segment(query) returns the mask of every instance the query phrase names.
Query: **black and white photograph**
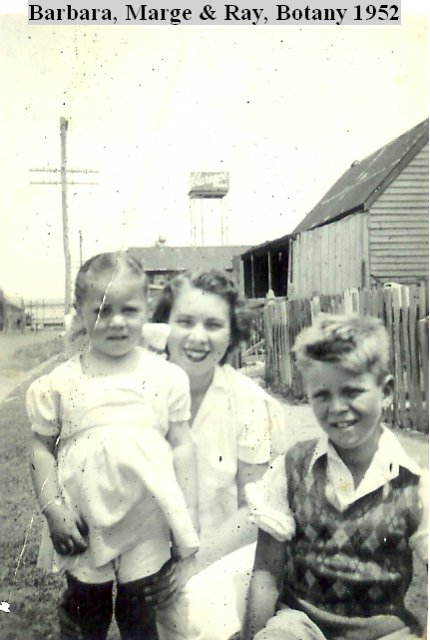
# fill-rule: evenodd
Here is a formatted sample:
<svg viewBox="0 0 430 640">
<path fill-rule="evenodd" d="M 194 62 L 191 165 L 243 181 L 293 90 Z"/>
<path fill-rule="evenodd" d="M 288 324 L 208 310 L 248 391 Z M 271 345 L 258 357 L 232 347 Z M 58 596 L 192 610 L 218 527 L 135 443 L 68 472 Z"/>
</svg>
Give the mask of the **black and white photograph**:
<svg viewBox="0 0 430 640">
<path fill-rule="evenodd" d="M 333 0 L 282 4 L 166 2 L 131 4 L 120 1 L 0 0 L 0 163 L 3 180 L 0 198 L 0 640 L 419 640 L 427 637 L 429 274 L 429 8 L 426 0 L 407 0 L 386 4 L 359 1 L 336 7 Z"/>
</svg>

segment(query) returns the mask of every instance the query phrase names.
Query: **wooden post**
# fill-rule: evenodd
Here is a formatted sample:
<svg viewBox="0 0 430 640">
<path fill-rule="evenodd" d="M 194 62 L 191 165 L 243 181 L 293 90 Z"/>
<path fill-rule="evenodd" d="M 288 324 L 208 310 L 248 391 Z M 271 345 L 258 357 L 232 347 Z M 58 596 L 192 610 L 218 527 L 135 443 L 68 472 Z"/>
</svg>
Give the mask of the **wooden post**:
<svg viewBox="0 0 430 640">
<path fill-rule="evenodd" d="M 428 431 L 428 419 L 429 401 L 428 397 L 429 391 L 429 320 L 428 317 L 418 321 L 418 333 L 419 345 L 421 356 L 423 376 L 423 387 L 424 397 L 422 401 L 423 403 L 423 413 L 424 417 L 423 430 Z"/>
<path fill-rule="evenodd" d="M 254 298 L 255 298 L 255 277 L 254 260 L 254 256 L 251 252 L 251 297 Z"/>
<path fill-rule="evenodd" d="M 200 204 L 200 228 L 201 242 L 201 246 L 204 246 L 204 198 L 200 198 L 199 200 Z"/>
<path fill-rule="evenodd" d="M 62 210 L 63 232 L 63 243 L 65 263 L 65 314 L 67 314 L 71 307 L 71 258 L 69 244 L 68 214 L 67 209 L 67 166 L 66 143 L 66 139 L 68 124 L 67 119 L 62 117 L 60 121 L 61 151 L 61 175 L 62 197 Z"/>
<path fill-rule="evenodd" d="M 272 275 L 272 271 L 271 256 L 270 250 L 268 250 L 268 254 L 267 258 L 268 262 L 268 291 L 271 290 L 273 290 Z"/>
</svg>

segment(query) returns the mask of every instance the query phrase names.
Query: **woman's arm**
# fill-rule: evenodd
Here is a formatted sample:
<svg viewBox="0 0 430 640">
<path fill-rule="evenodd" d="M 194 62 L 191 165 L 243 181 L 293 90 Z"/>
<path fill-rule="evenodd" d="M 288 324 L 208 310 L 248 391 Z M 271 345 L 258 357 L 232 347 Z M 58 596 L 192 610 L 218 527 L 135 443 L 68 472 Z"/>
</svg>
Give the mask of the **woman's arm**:
<svg viewBox="0 0 430 640">
<path fill-rule="evenodd" d="M 175 471 L 178 483 L 184 494 L 185 500 L 188 507 L 193 524 L 197 531 L 199 530 L 198 515 L 197 480 L 197 468 L 195 452 L 195 446 L 192 439 L 188 421 L 181 421 L 179 422 L 170 422 L 167 437 L 168 442 L 172 447 Z"/>
<path fill-rule="evenodd" d="M 239 460 L 237 476 L 238 502 L 239 509 L 221 524 L 216 530 L 201 538 L 201 547 L 196 557 L 196 564 L 195 571 L 198 572 L 228 554 L 254 541 L 257 535 L 257 528 L 249 520 L 249 514 L 245 498 L 245 485 L 250 482 L 255 482 L 262 476 L 267 468 L 268 464 L 249 464 Z"/>
<path fill-rule="evenodd" d="M 285 561 L 285 543 L 277 541 L 266 532 L 259 530 L 256 554 L 252 578 L 248 592 L 246 612 L 242 630 L 240 636 L 240 640 L 252 640 L 255 634 L 264 627 L 270 618 L 274 615 L 282 579 Z"/>
<path fill-rule="evenodd" d="M 86 533 L 86 526 L 81 518 L 76 518 L 75 514 L 71 512 L 61 500 L 61 494 L 57 478 L 56 462 L 54 455 L 56 436 L 43 436 L 33 432 L 30 448 L 31 453 L 30 468 L 33 485 L 40 508 L 48 523 L 52 540 L 56 551 L 63 554 L 73 554 L 83 552 L 88 546 L 83 537 Z"/>
<path fill-rule="evenodd" d="M 251 465 L 239 461 L 237 480 L 239 500 L 239 509 L 215 530 L 210 532 L 210 536 L 203 537 L 200 541 L 201 545 L 197 554 L 191 561 L 193 565 L 189 565 L 189 558 L 182 562 L 175 562 L 169 565 L 169 569 L 160 573 L 155 583 L 146 589 L 146 601 L 161 608 L 168 606 L 175 597 L 177 592 L 185 583 L 192 574 L 198 573 L 217 560 L 234 551 L 256 540 L 257 527 L 249 522 L 248 511 L 245 501 L 244 490 L 245 485 L 249 482 L 259 480 L 268 465 Z"/>
</svg>

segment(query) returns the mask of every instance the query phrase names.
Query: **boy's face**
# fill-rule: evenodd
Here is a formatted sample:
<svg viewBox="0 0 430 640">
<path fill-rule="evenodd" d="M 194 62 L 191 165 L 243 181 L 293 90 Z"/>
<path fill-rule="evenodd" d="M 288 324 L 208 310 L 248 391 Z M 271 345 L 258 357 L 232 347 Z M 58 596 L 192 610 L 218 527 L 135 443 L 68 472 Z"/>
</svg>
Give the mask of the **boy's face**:
<svg viewBox="0 0 430 640">
<path fill-rule="evenodd" d="M 90 340 L 91 348 L 100 354 L 110 357 L 121 357 L 126 355 L 140 342 L 142 327 L 147 315 L 147 303 L 143 290 L 142 279 L 126 273 L 116 276 L 111 280 L 101 277 L 95 281 L 86 293 L 83 302 L 79 311 Z"/>
<path fill-rule="evenodd" d="M 380 435 L 380 422 L 382 410 L 391 402 L 392 394 L 393 380 L 391 376 L 387 376 L 382 384 L 378 384 L 373 373 L 366 373 L 354 374 L 344 369 L 337 363 L 314 362 L 307 373 L 307 387 L 310 404 L 321 427 L 338 450 L 353 450 L 376 445 Z"/>
</svg>

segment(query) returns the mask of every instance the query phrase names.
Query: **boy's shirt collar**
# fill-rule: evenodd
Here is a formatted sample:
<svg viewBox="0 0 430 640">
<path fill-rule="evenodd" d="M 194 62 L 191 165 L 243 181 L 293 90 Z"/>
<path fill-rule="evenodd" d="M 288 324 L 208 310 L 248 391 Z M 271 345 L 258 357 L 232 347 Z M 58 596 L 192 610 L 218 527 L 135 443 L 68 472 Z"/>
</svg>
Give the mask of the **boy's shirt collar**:
<svg viewBox="0 0 430 640">
<path fill-rule="evenodd" d="M 323 456 L 327 456 L 327 474 L 326 497 L 337 509 L 343 511 L 354 502 L 385 485 L 389 491 L 388 482 L 399 475 L 399 468 L 402 466 L 418 476 L 422 476 L 422 470 L 406 453 L 398 440 L 386 427 L 382 427 L 382 433 L 378 444 L 378 448 L 360 484 L 355 489 L 353 478 L 351 473 L 338 454 L 325 433 L 321 435 L 316 444 L 308 471 L 311 471 L 316 462 Z"/>
</svg>

